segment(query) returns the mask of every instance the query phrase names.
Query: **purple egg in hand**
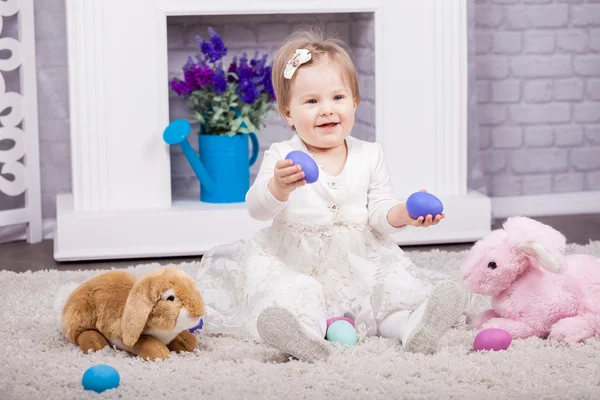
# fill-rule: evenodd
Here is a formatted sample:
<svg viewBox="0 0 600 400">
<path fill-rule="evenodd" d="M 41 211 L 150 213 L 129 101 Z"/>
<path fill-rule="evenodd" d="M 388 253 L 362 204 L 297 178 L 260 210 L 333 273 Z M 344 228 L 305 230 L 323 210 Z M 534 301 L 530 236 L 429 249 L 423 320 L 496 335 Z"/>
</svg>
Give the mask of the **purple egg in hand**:
<svg viewBox="0 0 600 400">
<path fill-rule="evenodd" d="M 512 337 L 510 333 L 502 329 L 494 328 L 490 328 L 481 331 L 475 338 L 473 347 L 475 351 L 490 350 L 494 351 L 505 350 L 509 347 L 512 341 Z"/>
<path fill-rule="evenodd" d="M 426 192 L 415 192 L 406 200 L 406 210 L 413 219 L 417 219 L 421 216 L 426 217 L 428 214 L 435 218 L 435 216 L 442 213 L 443 209 L 443 203 L 435 196 Z"/>
<path fill-rule="evenodd" d="M 319 172 L 318 167 L 316 163 L 313 158 L 306 153 L 298 150 L 294 150 L 289 153 L 285 158 L 293 161 L 294 165 L 300 165 L 305 175 L 305 179 L 307 183 L 313 183 L 317 181 L 319 176 Z"/>
</svg>

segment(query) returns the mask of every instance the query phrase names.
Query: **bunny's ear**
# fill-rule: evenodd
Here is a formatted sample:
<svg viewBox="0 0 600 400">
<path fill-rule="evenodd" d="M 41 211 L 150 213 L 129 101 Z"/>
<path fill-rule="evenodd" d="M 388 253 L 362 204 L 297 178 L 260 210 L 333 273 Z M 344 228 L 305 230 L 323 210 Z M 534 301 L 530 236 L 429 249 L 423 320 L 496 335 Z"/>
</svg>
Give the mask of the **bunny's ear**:
<svg viewBox="0 0 600 400">
<path fill-rule="evenodd" d="M 547 269 L 553 272 L 559 272 L 561 267 L 556 259 L 539 243 L 535 242 L 525 242 L 517 245 L 517 248 L 531 256 L 536 260 L 538 264 Z"/>
<path fill-rule="evenodd" d="M 566 238 L 561 233 L 547 225 L 529 218 L 523 217 L 511 217 L 504 223 L 503 228 L 507 233 L 507 238 L 515 248 L 527 254 L 533 263 L 551 271 L 559 271 L 566 263 L 565 256 Z"/>
<path fill-rule="evenodd" d="M 156 274 L 151 274 L 137 281 L 132 288 L 126 302 L 121 323 L 123 344 L 130 348 L 134 346 L 142 333 L 147 321 L 149 315 L 160 297 L 160 288 L 158 284 Z"/>
</svg>

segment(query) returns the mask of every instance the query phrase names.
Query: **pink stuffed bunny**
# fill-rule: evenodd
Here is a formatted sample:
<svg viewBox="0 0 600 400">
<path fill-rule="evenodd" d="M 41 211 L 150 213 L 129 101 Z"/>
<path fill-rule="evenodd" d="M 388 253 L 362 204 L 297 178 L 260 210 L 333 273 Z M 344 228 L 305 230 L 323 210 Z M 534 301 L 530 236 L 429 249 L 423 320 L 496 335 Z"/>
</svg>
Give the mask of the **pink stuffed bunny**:
<svg viewBox="0 0 600 400">
<path fill-rule="evenodd" d="M 600 259 L 587 255 L 564 255 L 566 240 L 562 234 L 552 228 L 537 221 L 524 217 L 512 217 L 505 222 L 502 229 L 496 230 L 476 243 L 470 251 L 461 267 L 461 271 L 467 289 L 476 294 L 490 295 L 492 308 L 476 316 L 472 324 L 480 328 L 498 328 L 506 330 L 515 338 L 525 338 L 530 336 L 549 337 L 558 341 L 578 342 L 600 334 Z"/>
</svg>

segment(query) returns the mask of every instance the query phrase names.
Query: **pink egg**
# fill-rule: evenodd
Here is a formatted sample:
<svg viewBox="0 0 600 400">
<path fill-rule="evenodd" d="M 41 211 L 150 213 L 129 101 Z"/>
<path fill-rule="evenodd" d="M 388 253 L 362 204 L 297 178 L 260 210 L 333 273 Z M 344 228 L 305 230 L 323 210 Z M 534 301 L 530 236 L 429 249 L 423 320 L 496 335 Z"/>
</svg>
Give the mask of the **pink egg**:
<svg viewBox="0 0 600 400">
<path fill-rule="evenodd" d="M 502 329 L 490 328 L 491 329 L 486 329 L 477 334 L 476 339 L 475 337 L 473 348 L 474 346 L 475 351 L 488 350 L 497 351 L 502 350 L 506 350 L 510 345 L 512 341 L 512 337 L 510 333 Z"/>
<path fill-rule="evenodd" d="M 334 322 L 338 321 L 339 320 L 343 320 L 349 322 L 354 328 L 355 326 L 355 325 L 354 321 L 348 318 L 344 317 L 335 317 L 327 320 L 327 328 Z"/>
</svg>

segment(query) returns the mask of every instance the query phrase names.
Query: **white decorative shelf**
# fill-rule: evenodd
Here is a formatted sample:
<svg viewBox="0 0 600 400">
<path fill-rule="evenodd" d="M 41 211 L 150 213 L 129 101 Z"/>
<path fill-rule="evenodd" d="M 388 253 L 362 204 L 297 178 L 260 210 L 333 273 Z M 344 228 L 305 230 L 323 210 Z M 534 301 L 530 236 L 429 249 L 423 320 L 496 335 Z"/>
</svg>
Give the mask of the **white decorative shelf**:
<svg viewBox="0 0 600 400">
<path fill-rule="evenodd" d="M 41 185 L 39 159 L 39 142 L 37 94 L 34 18 L 34 7 L 33 0 L 5 0 L 0 3 L 0 48 L 5 54 L 0 60 L 0 142 L 12 145 L 6 149 L 4 144 L 0 150 L 0 193 L 13 197 L 24 195 L 25 205 L 17 209 L 0 210 L 0 227 L 26 224 L 26 238 L 28 243 L 37 243 L 42 241 L 42 222 Z M 3 72 L 18 71 L 20 92 L 8 91 Z M 16 16 L 18 25 L 18 39 L 11 37 L 10 32 L 5 32 L 4 18 Z"/>
<path fill-rule="evenodd" d="M 248 237 L 261 228 L 269 226 L 271 222 L 262 222 L 250 218 L 243 203 L 233 205 L 213 205 L 196 201 L 177 201 L 170 208 L 141 210 L 118 210 L 107 212 L 78 212 L 74 210 L 72 195 L 60 195 L 57 201 L 57 218 L 61 223 L 61 234 L 55 237 L 55 259 L 62 261 L 71 261 L 85 259 L 141 258 L 198 255 L 216 245 Z M 477 240 L 489 232 L 491 210 L 488 198 L 476 193 L 465 196 L 454 196 L 442 198 L 448 217 L 439 225 L 425 229 L 411 227 L 392 236 L 399 245 L 466 242 Z"/>
<path fill-rule="evenodd" d="M 73 193 L 57 198 L 57 228 L 55 234 L 55 260 L 68 260 L 171 256 L 201 254 L 211 246 L 249 236 L 265 224 L 250 219 L 242 204 L 219 206 L 185 202 L 172 204 L 169 148 L 162 140 L 162 132 L 169 122 L 167 56 L 167 17 L 177 15 L 373 12 L 375 28 L 375 92 L 377 140 L 383 145 L 395 192 L 401 198 L 423 187 L 439 196 L 445 203 L 447 218 L 444 223 L 426 230 L 409 230 L 393 237 L 401 244 L 461 242 L 478 239 L 491 231 L 491 206 L 488 197 L 467 192 L 467 154 L 466 3 L 462 0 L 425 0 L 418 2 L 387 0 L 324 0 L 317 2 L 302 0 L 275 1 L 269 0 L 214 2 L 191 0 L 67 0 Z M 135 29 L 130 25 L 135 15 Z"/>
</svg>

